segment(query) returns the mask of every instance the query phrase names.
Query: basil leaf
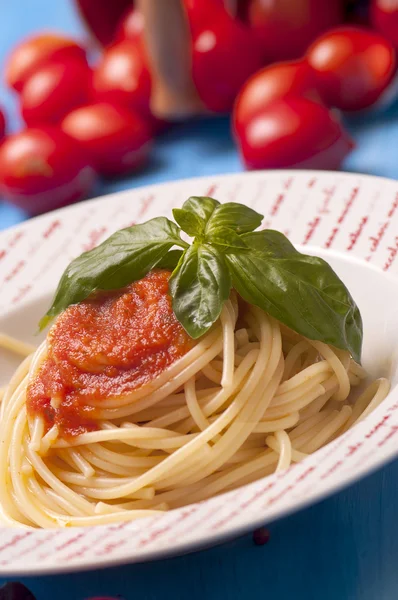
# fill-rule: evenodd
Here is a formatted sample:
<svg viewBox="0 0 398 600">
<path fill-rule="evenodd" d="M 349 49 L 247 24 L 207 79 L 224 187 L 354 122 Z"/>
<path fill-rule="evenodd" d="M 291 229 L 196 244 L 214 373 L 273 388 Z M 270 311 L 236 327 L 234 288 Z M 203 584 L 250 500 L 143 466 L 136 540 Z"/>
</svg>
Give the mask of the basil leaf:
<svg viewBox="0 0 398 600">
<path fill-rule="evenodd" d="M 195 213 L 185 209 L 179 209 L 177 208 L 172 211 L 175 220 L 184 232 L 186 232 L 189 236 L 193 237 L 202 235 L 204 231 L 205 227 L 205 222 Z"/>
<path fill-rule="evenodd" d="M 238 235 L 233 229 L 225 227 L 217 227 L 210 230 L 210 232 L 206 235 L 205 239 L 207 243 L 218 246 L 222 247 L 224 252 L 230 249 L 241 250 L 248 249 L 248 247 L 244 240 L 242 236 Z"/>
<path fill-rule="evenodd" d="M 245 300 L 259 307 L 298 333 L 308 338 L 322 341 L 341 349 L 348 350 L 355 360 L 360 361 L 363 332 L 360 313 L 348 290 L 325 260 L 299 253 L 283 234 L 270 229 L 241 236 L 253 251 L 237 253 L 227 253 L 225 257 L 231 273 L 234 287 Z"/>
<path fill-rule="evenodd" d="M 72 304 L 80 302 L 85 299 L 95 290 L 110 290 L 123 288 L 130 283 L 144 277 L 166 254 L 171 247 L 175 245 L 185 247 L 189 246 L 180 237 L 180 230 L 177 225 L 164 217 L 158 217 L 144 223 L 118 231 L 97 247 L 83 254 L 71 262 L 62 276 L 55 294 L 51 307 L 39 324 L 40 329 L 44 328 L 52 319 Z"/>
<path fill-rule="evenodd" d="M 300 254 L 286 236 L 275 230 L 268 229 L 261 231 L 242 234 L 241 237 L 251 249 L 259 252 L 263 255 L 280 258 L 284 258 L 289 254 L 293 253 L 296 254 Z"/>
<path fill-rule="evenodd" d="M 215 209 L 220 206 L 220 202 L 212 198 L 208 197 L 199 197 L 193 196 L 183 203 L 182 209 L 189 211 L 193 213 L 199 217 L 203 221 L 205 225 L 211 217 Z"/>
<path fill-rule="evenodd" d="M 189 335 L 195 339 L 203 335 L 214 323 L 219 317 L 224 303 L 229 297 L 231 285 L 231 279 L 223 255 L 215 248 L 195 243 L 184 253 L 169 281 L 169 287 L 173 302 L 173 309 L 177 318 Z"/>
<path fill-rule="evenodd" d="M 158 269 L 163 269 L 173 271 L 176 267 L 184 251 L 177 249 L 173 249 L 166 253 L 155 266 Z"/>
<path fill-rule="evenodd" d="M 252 231 L 259 227 L 263 219 L 263 216 L 252 209 L 242 204 L 231 202 L 227 203 L 219 204 L 212 214 L 207 224 L 206 233 L 217 227 L 225 227 L 233 229 L 238 233 L 243 233 Z"/>
</svg>

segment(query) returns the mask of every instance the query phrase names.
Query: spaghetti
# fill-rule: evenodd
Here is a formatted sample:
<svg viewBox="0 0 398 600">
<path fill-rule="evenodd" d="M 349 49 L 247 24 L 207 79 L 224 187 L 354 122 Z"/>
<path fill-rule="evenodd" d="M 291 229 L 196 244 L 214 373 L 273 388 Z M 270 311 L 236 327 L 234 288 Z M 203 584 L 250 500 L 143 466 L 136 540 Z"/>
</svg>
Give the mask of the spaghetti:
<svg viewBox="0 0 398 600">
<path fill-rule="evenodd" d="M 0 501 L 6 522 L 30 527 L 86 526 L 132 520 L 206 499 L 286 468 L 292 463 L 300 461 L 345 431 L 367 415 L 384 399 L 390 389 L 387 379 L 374 380 L 359 394 L 352 393 L 366 379 L 366 372 L 345 352 L 296 334 L 258 308 L 239 302 L 233 291 L 229 300 L 224 304 L 220 318 L 206 334 L 137 386 L 118 394 L 97 398 L 89 395 L 86 401 L 94 427 L 65 432 L 57 420 L 46 421 L 42 413 L 33 411 L 28 401 L 29 390 L 51 354 L 51 335 L 33 354 L 29 347 L 5 336 L 0 336 L 0 346 L 26 356 L 2 394 L 0 434 Z M 63 401 L 53 397 L 50 404 L 56 413 Z"/>
</svg>

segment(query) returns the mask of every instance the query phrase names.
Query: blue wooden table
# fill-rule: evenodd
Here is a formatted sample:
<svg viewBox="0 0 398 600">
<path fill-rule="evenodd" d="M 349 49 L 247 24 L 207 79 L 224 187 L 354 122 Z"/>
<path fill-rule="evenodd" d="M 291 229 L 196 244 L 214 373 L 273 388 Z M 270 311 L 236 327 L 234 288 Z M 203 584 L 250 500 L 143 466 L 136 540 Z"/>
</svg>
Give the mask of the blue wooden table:
<svg viewBox="0 0 398 600">
<path fill-rule="evenodd" d="M 349 489 L 315 506 L 269 526 L 271 536 L 267 546 L 256 547 L 249 536 L 210 550 L 160 562 L 72 575 L 29 579 L 25 581 L 39 600 L 79 600 L 96 595 L 121 595 L 127 600 L 187 600 L 225 600 L 267 598 L 289 600 L 398 600 L 398 524 L 396 500 L 398 496 L 398 463 L 394 463 Z M 239 171 L 241 167 L 229 133 L 228 121 L 222 119 L 181 126 L 162 137 L 157 144 L 151 166 L 140 176 L 104 184 L 97 192 L 102 193 L 173 179 L 200 175 Z M 0 64 L 15 43 L 25 35 L 37 29 L 49 28 L 80 36 L 86 35 L 69 0 L 0 0 Z M 382 114 L 358 118 L 347 124 L 359 146 L 345 164 L 345 169 L 398 178 L 398 109 L 393 108 Z M 20 125 L 15 98 L 0 84 L 0 103 L 6 110 L 12 130 Z M 0 230 L 27 218 L 22 212 L 0 201 Z"/>
</svg>

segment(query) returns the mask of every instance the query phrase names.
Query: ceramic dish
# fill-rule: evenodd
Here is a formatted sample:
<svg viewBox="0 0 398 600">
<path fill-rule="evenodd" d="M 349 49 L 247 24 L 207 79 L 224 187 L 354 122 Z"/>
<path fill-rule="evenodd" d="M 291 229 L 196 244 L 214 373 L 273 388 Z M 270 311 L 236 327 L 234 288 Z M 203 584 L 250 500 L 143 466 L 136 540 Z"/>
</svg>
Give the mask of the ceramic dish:
<svg viewBox="0 0 398 600">
<path fill-rule="evenodd" d="M 392 389 L 386 400 L 362 422 L 328 445 L 286 471 L 265 478 L 226 494 L 152 518 L 127 523 L 83 529 L 33 530 L 0 528 L 0 575 L 21 575 L 65 572 L 163 558 L 216 544 L 267 523 L 315 502 L 368 474 L 398 456 L 398 182 L 363 175 L 302 171 L 278 171 L 231 175 L 187 180 L 131 190 L 83 203 L 35 219 L 0 234 L 0 330 L 26 341 L 37 344 L 36 325 L 48 302 L 63 269 L 72 258 L 97 244 L 119 228 L 160 215 L 169 215 L 172 207 L 180 206 L 189 195 L 211 195 L 222 201 L 236 201 L 247 204 L 265 215 L 264 225 L 282 231 L 301 249 L 327 259 L 351 291 L 361 310 L 364 322 L 363 364 L 373 376 L 385 375 L 391 378 Z M 0 384 L 4 384 L 17 364 L 8 354 L 0 353 Z"/>
</svg>

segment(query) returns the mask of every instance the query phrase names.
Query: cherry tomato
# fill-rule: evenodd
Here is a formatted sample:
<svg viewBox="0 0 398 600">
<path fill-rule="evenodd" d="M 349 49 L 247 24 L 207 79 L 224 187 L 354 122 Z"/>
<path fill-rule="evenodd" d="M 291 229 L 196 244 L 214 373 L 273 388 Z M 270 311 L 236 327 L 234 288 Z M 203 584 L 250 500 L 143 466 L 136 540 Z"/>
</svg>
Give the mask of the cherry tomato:
<svg viewBox="0 0 398 600">
<path fill-rule="evenodd" d="M 123 14 L 132 4 L 132 0 L 75 0 L 78 9 L 88 28 L 100 44 L 105 46 L 113 42 L 118 25 Z"/>
<path fill-rule="evenodd" d="M 5 134 L 6 128 L 6 121 L 4 113 L 0 109 L 0 141 L 1 141 Z"/>
<path fill-rule="evenodd" d="M 72 39 L 55 34 L 41 34 L 27 39 L 15 47 L 8 59 L 5 71 L 5 78 L 8 85 L 20 92 L 26 80 L 32 73 L 51 59 L 61 59 L 71 58 L 86 61 L 86 57 L 85 50 Z"/>
<path fill-rule="evenodd" d="M 0 599 L 13 600 L 36 600 L 34 596 L 29 589 L 19 582 L 11 581 L 1 586 L 0 591 Z"/>
<path fill-rule="evenodd" d="M 144 27 L 144 19 L 142 13 L 136 8 L 131 8 L 131 6 L 121 19 L 117 30 L 116 37 L 117 40 L 121 40 L 128 39 L 137 40 L 141 39 L 143 33 Z"/>
<path fill-rule="evenodd" d="M 398 0 L 371 0 L 370 8 L 371 20 L 373 27 L 379 31 L 384 37 L 388 39 L 395 48 L 398 48 Z"/>
<path fill-rule="evenodd" d="M 254 29 L 264 52 L 265 57 L 272 61 L 299 58 L 314 39 L 322 32 L 341 23 L 343 19 L 343 0 L 249 0 L 245 2 L 247 19 Z"/>
<path fill-rule="evenodd" d="M 307 56 L 308 61 L 316 73 L 319 89 L 324 102 L 330 106 L 334 106 L 342 110 L 351 111 L 360 110 L 373 105 L 388 85 L 393 75 L 395 67 L 395 53 L 390 43 L 376 32 L 357 27 L 341 27 L 328 32 L 315 41 L 308 51 Z"/>
<path fill-rule="evenodd" d="M 320 101 L 320 97 L 316 85 L 316 79 L 314 73 L 306 61 L 286 61 L 266 67 L 251 76 L 243 86 L 235 102 L 233 116 L 233 125 L 237 133 L 254 115 L 275 100 L 292 95 L 308 97 Z"/>
<path fill-rule="evenodd" d="M 92 93 L 94 101 L 103 101 L 120 105 L 140 114 L 144 117 L 154 134 L 162 131 L 167 127 L 168 123 L 153 116 L 150 108 L 151 88 L 151 76 L 147 63 L 144 48 L 140 40 L 124 40 L 106 49 L 100 62 L 94 70 L 92 80 Z"/>
<path fill-rule="evenodd" d="M 199 95 L 206 107 L 215 112 L 225 112 L 229 111 L 240 88 L 250 75 L 262 66 L 262 57 L 255 39 L 249 29 L 236 20 L 231 18 L 225 10 L 215 10 L 210 23 L 199 32 L 193 35 L 192 75 Z"/>
<path fill-rule="evenodd" d="M 57 128 L 48 126 L 41 128 L 31 128 L 10 136 L 4 140 L 0 148 L 0 194 L 16 205 L 26 210 L 29 214 L 34 215 L 66 205 L 86 197 L 92 188 L 95 180 L 95 172 L 86 157 L 86 151 Z"/>
<path fill-rule="evenodd" d="M 353 147 L 353 143 L 340 124 L 326 107 L 310 99 L 297 97 L 289 97 L 274 102 L 259 112 L 247 122 L 245 127 L 240 133 L 238 141 L 245 165 L 250 169 L 275 168 L 302 168 L 337 169 L 340 165 L 344 158 Z"/>
<path fill-rule="evenodd" d="M 139 169 L 147 162 L 151 145 L 151 135 L 147 123 L 138 115 L 122 107 L 103 102 L 98 102 L 75 109 L 64 118 L 61 124 L 62 130 L 77 141 L 92 159 L 99 172 L 108 176 L 124 174 Z"/>
<path fill-rule="evenodd" d="M 28 125 L 37 125 L 58 122 L 68 112 L 75 107 L 88 101 L 91 81 L 91 71 L 86 62 L 69 59 L 64 60 L 54 60 L 37 69 L 26 81 L 20 96 L 20 105 L 23 118 Z"/>
<path fill-rule="evenodd" d="M 136 41 L 125 40 L 106 49 L 98 65 L 94 70 L 92 84 L 94 92 L 94 100 L 105 101 L 121 105 L 137 111 L 146 116 L 150 115 L 151 76 L 149 71 L 141 44 Z"/>
</svg>

